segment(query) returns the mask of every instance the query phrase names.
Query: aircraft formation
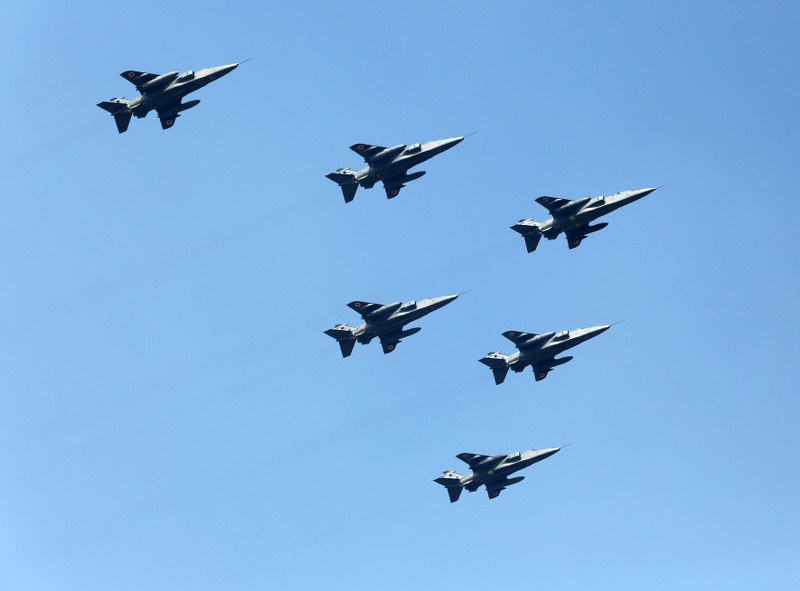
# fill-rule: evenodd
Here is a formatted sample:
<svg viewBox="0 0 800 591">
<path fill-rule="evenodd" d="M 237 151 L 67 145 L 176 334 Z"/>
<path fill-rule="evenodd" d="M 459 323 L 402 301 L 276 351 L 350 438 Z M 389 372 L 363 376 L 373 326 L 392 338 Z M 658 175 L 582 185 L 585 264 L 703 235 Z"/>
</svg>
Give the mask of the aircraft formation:
<svg viewBox="0 0 800 591">
<path fill-rule="evenodd" d="M 133 99 L 113 98 L 97 105 L 112 115 L 119 133 L 126 132 L 132 117 L 142 118 L 155 109 L 163 130 L 171 128 L 181 112 L 200 104 L 197 99 L 182 103 L 184 97 L 231 72 L 243 62 L 180 73 L 175 71 L 160 75 L 132 70 L 123 71 L 121 76 L 134 85 L 141 95 Z M 423 176 L 425 171 L 408 172 L 414 167 L 456 146 L 467 136 L 390 147 L 361 143 L 349 147 L 363 158 L 367 166 L 358 171 L 342 167 L 325 176 L 340 186 L 345 203 L 352 203 L 359 186 L 367 190 L 381 181 L 388 199 L 397 197 L 406 184 Z M 549 211 L 551 218 L 543 222 L 524 218 L 510 228 L 522 235 L 528 254 L 536 250 L 542 237 L 552 240 L 564 233 L 570 250 L 578 247 L 589 234 L 605 228 L 609 223 L 590 224 L 597 219 L 653 193 L 658 187 L 623 191 L 606 197 L 568 199 L 541 196 L 535 200 Z M 419 332 L 421 327 L 405 327 L 456 300 L 462 293 L 401 303 L 381 304 L 354 300 L 346 305 L 361 316 L 363 323 L 354 327 L 342 322 L 323 332 L 338 342 L 343 359 L 351 355 L 357 342 L 365 346 L 377 337 L 385 354 L 391 353 L 402 340 Z M 556 356 L 608 330 L 612 324 L 556 332 L 534 333 L 511 330 L 502 333 L 517 349 L 517 353 L 490 352 L 478 361 L 491 368 L 496 386 L 502 384 L 510 370 L 520 373 L 530 366 L 536 382 L 544 380 L 554 368 L 571 360 L 573 356 Z M 492 456 L 472 453 L 460 453 L 456 457 L 468 464 L 470 471 L 466 476 L 449 469 L 433 481 L 445 487 L 451 503 L 456 502 L 464 489 L 474 493 L 483 485 L 490 499 L 496 498 L 506 487 L 521 482 L 525 476 L 508 478 L 514 473 L 557 453 L 561 446 Z"/>
</svg>

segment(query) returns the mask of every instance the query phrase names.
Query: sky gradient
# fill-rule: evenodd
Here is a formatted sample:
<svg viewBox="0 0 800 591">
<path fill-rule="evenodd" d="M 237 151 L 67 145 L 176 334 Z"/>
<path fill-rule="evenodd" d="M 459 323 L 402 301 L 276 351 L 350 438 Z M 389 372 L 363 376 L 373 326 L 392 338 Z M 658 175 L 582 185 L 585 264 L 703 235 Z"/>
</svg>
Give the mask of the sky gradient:
<svg viewBox="0 0 800 591">
<path fill-rule="evenodd" d="M 466 2 L 346 3 L 144 2 L 123 5 L 91 0 L 83 3 L 19 2 L 0 6 L 4 204 L 0 227 L 0 591 L 380 589 L 788 589 L 800 587 L 798 335 L 798 140 L 798 5 L 790 2 Z M 96 102 L 136 92 L 119 74 L 127 68 L 164 74 L 245 60 L 254 59 L 191 97 L 203 101 L 164 132 L 153 113 L 120 135 Z M 429 173 L 388 201 L 381 187 L 360 191 L 351 205 L 324 175 L 342 166 L 361 167 L 352 143 L 409 144 L 477 132 L 418 169 Z M 608 216 L 609 226 L 570 252 L 563 237 L 526 254 L 522 238 L 508 228 L 520 218 L 546 218 L 537 195 L 576 198 L 664 184 L 657 192 Z M 386 356 L 375 342 L 344 360 L 324 329 L 360 318 L 345 305 L 354 299 L 384 303 L 464 292 L 470 293 L 415 324 L 423 329 Z M 513 352 L 503 330 L 555 331 L 624 321 L 573 351 L 575 359 L 536 384 L 530 372 L 510 375 L 501 387 L 477 360 L 489 351 Z M 527 478 L 490 502 L 483 489 L 452 504 L 434 480 L 445 468 L 465 471 L 457 452 L 495 454 L 570 444 L 568 448 L 521 473 Z"/>
</svg>

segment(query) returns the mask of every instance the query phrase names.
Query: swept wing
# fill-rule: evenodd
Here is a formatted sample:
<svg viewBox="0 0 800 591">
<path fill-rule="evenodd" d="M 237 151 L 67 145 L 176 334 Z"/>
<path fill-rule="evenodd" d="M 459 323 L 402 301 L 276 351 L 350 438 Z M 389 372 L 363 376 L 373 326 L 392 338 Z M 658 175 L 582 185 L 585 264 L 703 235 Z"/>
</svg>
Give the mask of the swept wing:
<svg viewBox="0 0 800 591">
<path fill-rule="evenodd" d="M 160 121 L 163 129 L 168 129 L 172 127 L 179 115 L 178 112 L 180 110 L 181 104 L 180 100 L 170 104 L 164 105 L 156 109 Z"/>
<path fill-rule="evenodd" d="M 379 337 L 384 354 L 388 354 L 395 350 L 397 344 L 401 341 L 402 331 L 394 331 L 396 332 L 382 334 Z"/>
<path fill-rule="evenodd" d="M 588 223 L 584 225 L 579 226 L 566 231 L 565 232 L 568 244 L 568 248 L 571 249 L 577 248 L 590 232 Z"/>
<path fill-rule="evenodd" d="M 353 301 L 348 304 L 349 307 L 360 314 L 365 321 L 377 321 L 387 317 L 402 307 L 402 303 L 398 302 L 386 305 L 361 301 Z"/>
<path fill-rule="evenodd" d="M 519 482 L 524 479 L 524 476 L 509 479 L 506 477 L 490 482 L 485 485 L 488 496 L 491 499 L 496 498 L 506 487 Z"/>
<path fill-rule="evenodd" d="M 542 196 L 538 198 L 537 197 L 536 202 L 543 206 L 552 214 L 557 210 L 562 207 L 570 203 L 570 200 L 566 199 L 558 198 L 547 196 Z"/>
<path fill-rule="evenodd" d="M 538 362 L 534 365 L 532 367 L 535 379 L 537 382 L 545 379 L 550 371 L 555 367 L 563 364 L 573 359 L 572 355 L 557 359 L 553 357 Z"/>
<path fill-rule="evenodd" d="M 349 148 L 364 158 L 365 162 L 370 163 L 371 158 L 387 149 L 386 147 L 376 145 L 372 145 L 363 143 L 356 143 Z"/>
<path fill-rule="evenodd" d="M 466 452 L 462 452 L 455 457 L 467 463 L 472 470 L 480 469 L 483 470 L 488 470 L 493 468 L 503 461 L 507 457 L 506 455 L 492 456 Z"/>
<path fill-rule="evenodd" d="M 389 178 L 382 181 L 386 194 L 387 198 L 391 199 L 399 195 L 400 190 L 405 186 L 402 182 L 403 176 L 393 178 Z"/>
<path fill-rule="evenodd" d="M 137 90 L 149 82 L 159 77 L 158 74 L 143 72 L 132 70 L 127 70 L 119 75 L 136 86 Z"/>
<path fill-rule="evenodd" d="M 515 345 L 519 345 L 527 341 L 536 336 L 538 336 L 537 333 L 533 333 L 518 331 L 510 330 L 502 333 L 502 335 L 512 341 Z"/>
</svg>

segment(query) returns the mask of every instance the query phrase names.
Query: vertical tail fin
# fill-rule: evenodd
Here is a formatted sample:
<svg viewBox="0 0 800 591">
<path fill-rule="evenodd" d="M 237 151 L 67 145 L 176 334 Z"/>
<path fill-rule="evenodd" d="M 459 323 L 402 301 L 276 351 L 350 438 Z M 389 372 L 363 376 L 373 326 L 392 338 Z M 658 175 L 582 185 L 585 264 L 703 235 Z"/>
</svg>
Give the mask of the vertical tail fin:
<svg viewBox="0 0 800 591">
<path fill-rule="evenodd" d="M 489 353 L 479 361 L 492 369 L 493 374 L 496 386 L 502 384 L 509 370 L 508 361 L 507 363 L 508 357 L 499 352 Z"/>
<path fill-rule="evenodd" d="M 345 203 L 349 203 L 353 200 L 359 185 L 355 178 L 355 172 L 348 168 L 342 168 L 325 176 L 339 185 L 342 191 Z"/>
<path fill-rule="evenodd" d="M 104 101 L 96 105 L 113 115 L 119 134 L 126 132 L 133 114 L 128 109 L 129 101 L 123 98 L 115 98 L 108 101 Z"/>
<path fill-rule="evenodd" d="M 446 471 L 439 477 L 433 481 L 445 487 L 446 487 L 449 498 L 451 503 L 457 502 L 463 490 L 463 487 L 461 483 L 461 475 L 452 471 Z"/>
<path fill-rule="evenodd" d="M 338 341 L 343 358 L 349 357 L 353 351 L 356 340 L 354 334 L 354 328 L 344 324 L 340 324 L 331 329 L 326 330 L 325 333 Z"/>
<path fill-rule="evenodd" d="M 128 128 L 132 116 L 132 112 L 126 111 L 128 112 L 118 113 L 114 115 L 114 119 L 119 133 L 124 133 Z"/>
<path fill-rule="evenodd" d="M 521 221 L 510 228 L 521 234 L 525 240 L 526 248 L 528 253 L 535 251 L 541 239 L 542 235 L 539 225 L 539 223 L 532 219 L 520 220 Z"/>
</svg>

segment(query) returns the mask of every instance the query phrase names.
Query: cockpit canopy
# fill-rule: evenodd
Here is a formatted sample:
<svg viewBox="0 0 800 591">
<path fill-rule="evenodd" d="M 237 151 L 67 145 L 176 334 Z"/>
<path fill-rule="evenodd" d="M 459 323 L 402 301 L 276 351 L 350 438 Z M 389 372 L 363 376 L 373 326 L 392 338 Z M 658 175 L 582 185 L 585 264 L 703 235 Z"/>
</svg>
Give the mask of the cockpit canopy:
<svg viewBox="0 0 800 591">
<path fill-rule="evenodd" d="M 520 452 L 516 452 L 507 456 L 506 461 L 511 462 L 515 462 L 520 460 L 521 456 Z"/>
<path fill-rule="evenodd" d="M 565 331 L 558 332 L 553 338 L 553 340 L 562 340 L 566 339 L 569 335 L 569 331 Z"/>
<path fill-rule="evenodd" d="M 186 81 L 190 80 L 194 78 L 195 74 L 194 70 L 190 70 L 183 74 L 178 78 L 178 81 Z"/>
<path fill-rule="evenodd" d="M 417 143 L 407 147 L 404 152 L 406 154 L 410 154 L 418 152 L 421 150 L 421 144 Z"/>
<path fill-rule="evenodd" d="M 403 308 L 407 310 L 416 308 L 417 304 L 417 302 L 415 301 L 410 301 L 404 305 Z"/>
</svg>

